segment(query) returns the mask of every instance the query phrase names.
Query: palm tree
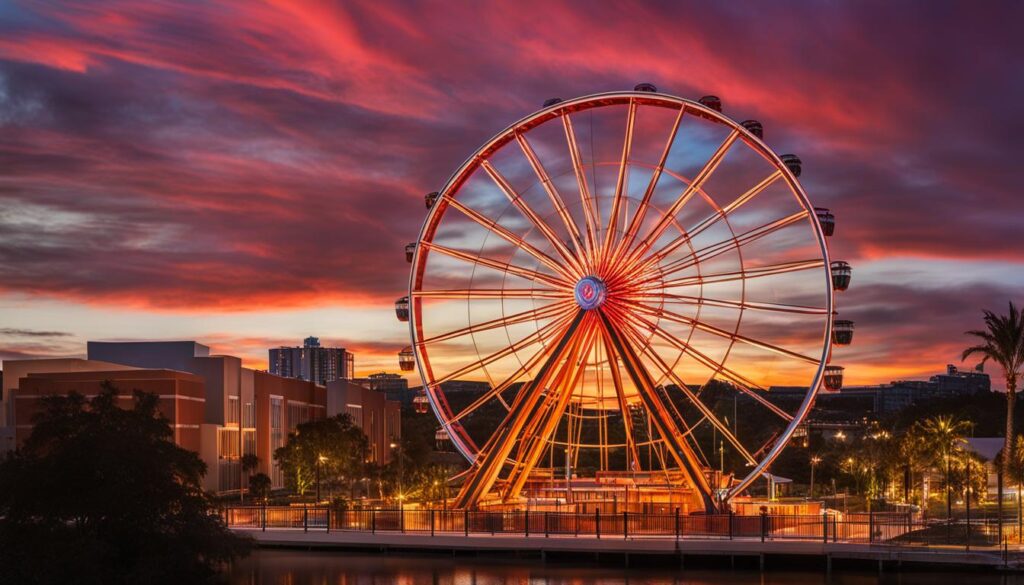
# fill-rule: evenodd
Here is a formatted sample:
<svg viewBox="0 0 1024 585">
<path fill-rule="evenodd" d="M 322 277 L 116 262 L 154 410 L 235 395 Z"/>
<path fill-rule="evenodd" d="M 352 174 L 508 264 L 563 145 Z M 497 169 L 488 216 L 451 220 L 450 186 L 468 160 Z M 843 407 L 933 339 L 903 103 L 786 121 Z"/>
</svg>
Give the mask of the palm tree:
<svg viewBox="0 0 1024 585">
<path fill-rule="evenodd" d="M 240 461 L 243 472 L 246 473 L 247 481 L 252 478 L 252 471 L 258 468 L 260 462 L 258 456 L 251 453 L 247 453 L 241 457 Z M 240 498 L 244 503 L 244 489 L 240 489 Z"/>
<path fill-rule="evenodd" d="M 973 424 L 968 421 L 958 419 L 951 415 L 939 415 L 918 422 L 916 426 L 917 431 L 929 449 L 928 455 L 934 464 L 942 464 L 944 468 L 944 473 L 947 495 L 947 516 L 951 516 L 951 468 L 953 460 L 956 454 L 966 442 L 965 436 Z"/>
<path fill-rule="evenodd" d="M 927 442 L 922 436 L 919 428 L 915 427 L 911 429 L 900 438 L 896 452 L 897 456 L 902 463 L 904 471 L 904 491 L 906 503 L 911 503 L 915 496 L 915 474 L 919 472 L 923 474 L 929 466 L 929 452 L 930 447 Z M 921 501 L 922 507 L 926 509 L 926 502 Z"/>
<path fill-rule="evenodd" d="M 982 356 L 982 363 L 991 360 L 1001 367 L 1005 374 L 1007 406 L 1006 413 L 1006 429 L 1004 451 L 1009 456 L 1003 458 L 1005 471 L 1009 462 L 1014 459 L 1014 409 L 1016 397 L 1017 382 L 1024 364 L 1024 316 L 1011 301 L 1009 307 L 1009 315 L 999 315 L 987 310 L 983 310 L 986 330 L 973 330 L 965 333 L 980 340 L 980 344 L 969 347 L 963 351 L 962 360 L 966 360 L 971 355 L 978 354 Z"/>
<path fill-rule="evenodd" d="M 1017 503 L 1018 543 L 1020 543 L 1024 534 L 1024 508 L 1022 500 L 1022 486 L 1024 486 L 1024 435 L 1018 435 L 1015 439 L 1014 459 L 1003 459 L 1003 464 L 1007 465 L 1006 469 L 1016 481 L 1017 489 Z M 1000 452 L 1000 458 L 1004 454 Z"/>
</svg>

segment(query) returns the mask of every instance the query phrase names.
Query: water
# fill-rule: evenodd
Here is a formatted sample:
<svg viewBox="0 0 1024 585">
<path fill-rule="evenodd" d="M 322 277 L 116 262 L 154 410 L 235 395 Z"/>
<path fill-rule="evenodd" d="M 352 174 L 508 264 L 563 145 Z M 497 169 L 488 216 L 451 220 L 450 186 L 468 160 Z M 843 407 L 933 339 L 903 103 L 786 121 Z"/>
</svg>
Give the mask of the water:
<svg viewBox="0 0 1024 585">
<path fill-rule="evenodd" d="M 771 570 L 765 572 L 706 568 L 681 571 L 666 567 L 632 568 L 551 563 L 546 565 L 537 560 L 516 560 L 450 557 L 425 555 L 409 556 L 397 555 L 267 550 L 256 550 L 252 556 L 238 563 L 229 573 L 229 583 L 235 585 L 562 585 L 810 585 L 1024 585 L 1024 575 L 1004 575 L 988 573 L 947 571 L 937 572 L 906 572 L 834 571 L 830 577 L 813 569 L 795 571 Z"/>
</svg>

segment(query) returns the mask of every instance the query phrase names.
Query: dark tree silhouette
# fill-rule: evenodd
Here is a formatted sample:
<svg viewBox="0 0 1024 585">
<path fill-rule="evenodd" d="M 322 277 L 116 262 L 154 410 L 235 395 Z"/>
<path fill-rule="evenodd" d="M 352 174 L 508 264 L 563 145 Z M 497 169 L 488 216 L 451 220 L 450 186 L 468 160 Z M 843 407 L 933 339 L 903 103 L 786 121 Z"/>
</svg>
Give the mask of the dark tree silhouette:
<svg viewBox="0 0 1024 585">
<path fill-rule="evenodd" d="M 0 462 L 0 566 L 7 582 L 33 584 L 201 583 L 213 579 L 221 566 L 247 551 L 249 542 L 233 534 L 222 524 L 200 482 L 206 468 L 196 453 L 173 444 L 170 424 L 157 412 L 157 396 L 136 392 L 132 409 L 118 408 L 115 389 L 107 383 L 103 391 L 90 401 L 77 394 L 43 399 L 45 408 L 35 419 L 35 428 L 23 447 Z"/>
<path fill-rule="evenodd" d="M 272 481 L 270 477 L 263 473 L 256 473 L 249 478 L 249 491 L 251 496 L 258 501 L 265 501 L 270 496 Z"/>
<path fill-rule="evenodd" d="M 979 343 L 964 350 L 961 359 L 977 354 L 982 356 L 982 363 L 991 360 L 1004 370 L 1006 386 L 1006 422 L 1004 452 L 1009 456 L 1003 460 L 1008 462 L 1014 460 L 1014 411 L 1018 379 L 1024 366 L 1024 315 L 1010 302 L 1008 315 L 998 315 L 991 311 L 984 310 L 985 330 L 969 330 L 966 334 L 976 338 Z"/>
</svg>

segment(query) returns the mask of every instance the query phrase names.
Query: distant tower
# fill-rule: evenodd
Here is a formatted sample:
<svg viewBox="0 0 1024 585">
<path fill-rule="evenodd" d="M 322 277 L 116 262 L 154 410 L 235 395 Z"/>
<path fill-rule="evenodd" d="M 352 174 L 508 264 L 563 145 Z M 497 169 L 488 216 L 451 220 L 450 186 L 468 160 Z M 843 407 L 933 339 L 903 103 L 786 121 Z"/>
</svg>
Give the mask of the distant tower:
<svg viewBox="0 0 1024 585">
<path fill-rule="evenodd" d="M 269 354 L 270 373 L 281 376 L 313 381 L 323 386 L 328 382 L 340 379 L 352 379 L 354 371 L 354 355 L 343 348 L 321 347 L 319 338 L 311 336 L 304 339 L 302 347 L 282 347 L 270 349 Z"/>
</svg>

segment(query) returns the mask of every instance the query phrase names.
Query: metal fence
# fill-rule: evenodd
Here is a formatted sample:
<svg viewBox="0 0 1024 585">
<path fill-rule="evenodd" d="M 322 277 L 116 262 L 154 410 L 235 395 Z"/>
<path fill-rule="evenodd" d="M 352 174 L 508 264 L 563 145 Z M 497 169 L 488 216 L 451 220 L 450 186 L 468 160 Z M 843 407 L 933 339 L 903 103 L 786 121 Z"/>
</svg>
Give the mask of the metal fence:
<svg viewBox="0 0 1024 585">
<path fill-rule="evenodd" d="M 707 539 L 815 540 L 823 542 L 888 542 L 898 544 L 959 544 L 996 545 L 1000 544 L 998 526 L 976 524 L 924 522 L 908 513 L 872 513 L 801 515 L 710 515 L 656 514 L 629 512 L 610 514 L 596 510 L 592 513 L 541 511 L 487 511 L 396 509 L 341 510 L 318 506 L 232 506 L 222 510 L 224 522 L 232 528 L 332 531 L 395 532 L 429 534 L 482 534 L 550 537 L 555 536 L 585 536 L 599 538 L 640 538 L 647 537 Z M 1004 541 L 1011 534 L 1008 525 L 1002 536 Z"/>
</svg>

